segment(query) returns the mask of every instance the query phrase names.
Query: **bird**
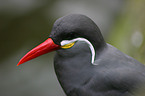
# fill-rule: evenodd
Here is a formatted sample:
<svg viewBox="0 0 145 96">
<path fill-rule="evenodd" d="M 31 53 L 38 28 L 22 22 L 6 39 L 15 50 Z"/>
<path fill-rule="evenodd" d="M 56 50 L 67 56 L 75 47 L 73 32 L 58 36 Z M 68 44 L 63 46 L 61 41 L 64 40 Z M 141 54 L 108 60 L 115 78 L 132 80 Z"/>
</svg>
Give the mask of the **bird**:
<svg viewBox="0 0 145 96">
<path fill-rule="evenodd" d="M 17 65 L 18 66 L 25 62 L 52 51 L 56 51 L 54 59 L 54 67 L 57 78 L 66 95 L 69 96 L 136 96 L 135 94 L 139 89 L 144 88 L 145 82 L 145 66 L 141 63 L 133 58 L 120 51 L 113 46 L 105 42 L 100 30 L 95 22 L 87 16 L 82 14 L 70 14 L 60 18 L 56 20 L 53 26 L 49 37 L 42 43 L 28 52 L 26 55 L 21 58 Z"/>
</svg>

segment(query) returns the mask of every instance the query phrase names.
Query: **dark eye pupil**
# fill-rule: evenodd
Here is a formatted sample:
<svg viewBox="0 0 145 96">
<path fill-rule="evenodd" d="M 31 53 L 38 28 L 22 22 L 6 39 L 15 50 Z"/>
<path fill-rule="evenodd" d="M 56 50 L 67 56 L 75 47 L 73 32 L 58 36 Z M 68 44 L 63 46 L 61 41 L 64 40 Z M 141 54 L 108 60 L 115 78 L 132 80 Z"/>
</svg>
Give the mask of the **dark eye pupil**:
<svg viewBox="0 0 145 96">
<path fill-rule="evenodd" d="M 68 39 L 74 39 L 75 37 L 73 33 L 69 33 L 71 34 L 68 34 L 67 38 L 68 36 Z"/>
<path fill-rule="evenodd" d="M 62 37 L 64 37 L 63 40 L 70 40 L 76 38 L 76 34 L 72 33 L 68 33 L 66 34 L 62 34 Z"/>
</svg>

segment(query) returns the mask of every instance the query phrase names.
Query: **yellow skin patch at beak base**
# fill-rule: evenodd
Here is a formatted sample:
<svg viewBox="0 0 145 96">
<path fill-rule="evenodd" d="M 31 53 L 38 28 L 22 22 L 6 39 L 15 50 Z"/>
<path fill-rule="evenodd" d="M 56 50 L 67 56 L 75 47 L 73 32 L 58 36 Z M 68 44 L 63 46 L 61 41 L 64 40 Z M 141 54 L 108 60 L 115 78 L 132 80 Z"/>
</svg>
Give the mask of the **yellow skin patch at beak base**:
<svg viewBox="0 0 145 96">
<path fill-rule="evenodd" d="M 72 43 L 71 43 L 61 46 L 61 48 L 66 49 L 70 48 L 76 43 L 74 42 Z"/>
</svg>

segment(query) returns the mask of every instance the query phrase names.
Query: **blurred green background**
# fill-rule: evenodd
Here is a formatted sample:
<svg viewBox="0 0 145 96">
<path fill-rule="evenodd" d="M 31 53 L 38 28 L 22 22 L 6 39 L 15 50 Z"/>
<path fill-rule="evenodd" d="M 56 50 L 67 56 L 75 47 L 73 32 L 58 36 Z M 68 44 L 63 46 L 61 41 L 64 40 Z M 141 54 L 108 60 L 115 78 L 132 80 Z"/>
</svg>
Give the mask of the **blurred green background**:
<svg viewBox="0 0 145 96">
<path fill-rule="evenodd" d="M 0 0 L 0 61 L 0 96 L 65 96 L 56 78 L 53 66 L 53 57 L 55 52 L 50 53 L 42 56 L 26 63 L 18 67 L 16 65 L 21 57 L 25 54 L 31 49 L 39 44 L 48 38 L 50 32 L 53 24 L 56 19 L 62 16 L 72 13 L 78 13 L 86 15 L 92 19 L 99 27 L 106 41 L 116 47 L 123 52 L 133 57 L 142 63 L 145 64 L 145 19 L 145 0 Z"/>
</svg>

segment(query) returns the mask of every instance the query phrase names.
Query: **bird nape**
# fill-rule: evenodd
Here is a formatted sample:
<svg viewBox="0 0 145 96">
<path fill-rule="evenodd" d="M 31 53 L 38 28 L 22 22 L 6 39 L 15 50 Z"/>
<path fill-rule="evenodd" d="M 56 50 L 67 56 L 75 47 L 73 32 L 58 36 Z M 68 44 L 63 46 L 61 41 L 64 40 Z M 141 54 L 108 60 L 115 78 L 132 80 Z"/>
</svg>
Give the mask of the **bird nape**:
<svg viewBox="0 0 145 96">
<path fill-rule="evenodd" d="M 48 39 L 30 51 L 19 61 L 18 65 L 44 54 L 52 51 L 56 50 L 56 54 L 54 60 L 54 65 L 56 74 L 59 81 L 63 89 L 67 96 L 141 96 L 136 94 L 139 90 L 144 88 L 145 80 L 145 66 L 136 60 L 129 56 L 123 53 L 114 47 L 104 41 L 103 37 L 99 29 L 95 23 L 91 19 L 84 15 L 78 14 L 71 14 L 66 16 L 59 18 L 54 24 L 50 35 Z"/>
</svg>

